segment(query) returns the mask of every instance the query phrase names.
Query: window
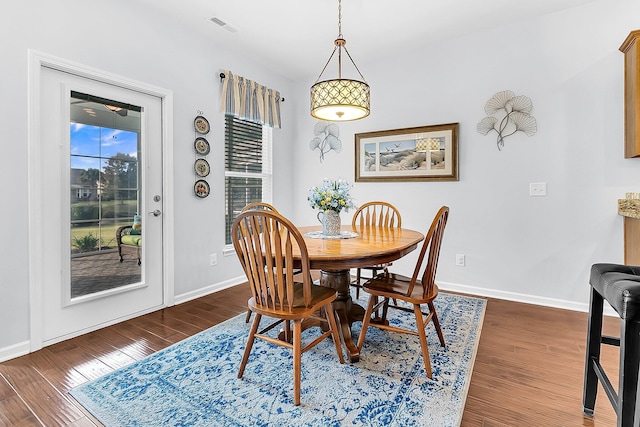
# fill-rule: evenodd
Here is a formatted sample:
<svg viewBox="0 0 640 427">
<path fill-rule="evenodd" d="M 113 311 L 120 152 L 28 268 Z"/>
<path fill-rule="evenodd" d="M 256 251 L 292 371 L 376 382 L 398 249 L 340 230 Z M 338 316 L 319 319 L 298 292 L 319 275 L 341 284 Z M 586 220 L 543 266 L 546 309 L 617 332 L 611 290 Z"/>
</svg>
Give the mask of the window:
<svg viewBox="0 0 640 427">
<path fill-rule="evenodd" d="M 139 164 L 141 108 L 117 101 L 78 92 L 70 91 L 70 117 L 69 132 L 70 150 L 69 191 L 71 227 L 71 241 L 72 257 L 82 256 L 95 251 L 116 250 L 115 231 L 118 226 L 131 223 L 133 217 L 139 210 Z"/>
<path fill-rule="evenodd" d="M 262 201 L 270 203 L 272 194 L 272 128 L 267 126 L 241 119 L 231 115 L 225 115 L 225 243 L 228 245 L 232 244 L 231 235 L 231 229 L 233 221 L 246 205 L 253 202 Z"/>
</svg>

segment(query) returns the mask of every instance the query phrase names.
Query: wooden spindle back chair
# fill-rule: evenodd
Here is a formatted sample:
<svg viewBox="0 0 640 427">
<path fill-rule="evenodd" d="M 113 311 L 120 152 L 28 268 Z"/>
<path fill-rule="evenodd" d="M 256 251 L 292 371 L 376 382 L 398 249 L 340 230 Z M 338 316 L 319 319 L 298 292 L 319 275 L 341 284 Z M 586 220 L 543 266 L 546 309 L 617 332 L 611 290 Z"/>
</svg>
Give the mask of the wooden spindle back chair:
<svg viewBox="0 0 640 427">
<path fill-rule="evenodd" d="M 402 224 L 401 214 L 396 207 L 389 203 L 381 201 L 371 201 L 360 206 L 354 214 L 352 221 L 352 228 L 356 230 L 359 228 L 374 227 L 397 228 L 401 228 Z M 379 272 L 387 271 L 387 269 L 392 263 L 381 264 L 358 268 L 356 270 L 356 278 L 351 284 L 356 290 L 356 299 L 358 299 L 360 293 L 362 278 L 362 270 L 366 270 L 371 271 L 371 277 L 374 277 Z M 368 280 L 368 277 L 363 278 Z"/>
<path fill-rule="evenodd" d="M 293 349 L 294 402 L 296 406 L 300 404 L 301 355 L 328 337 L 332 337 L 340 362 L 344 363 L 332 302 L 336 299 L 336 293 L 333 289 L 313 284 L 311 279 L 308 252 L 302 235 L 290 221 L 276 212 L 262 209 L 243 212 L 233 221 L 232 234 L 234 248 L 247 277 L 252 295 L 248 302 L 249 309 L 256 314 L 251 326 L 246 346 L 237 378 L 242 378 L 255 338 L 259 338 L 270 343 Z M 314 318 L 314 324 L 325 328 L 317 338 L 303 347 L 301 334 L 303 319 Z M 275 337 L 266 333 L 283 322 L 293 322 L 292 343 L 287 338 Z M 276 320 L 258 332 L 262 316 L 267 316 Z M 301 267 L 300 283 L 294 280 L 294 265 Z"/>
<path fill-rule="evenodd" d="M 262 209 L 275 212 L 278 212 L 276 208 L 272 205 L 268 203 L 260 201 L 261 202 L 253 202 L 246 205 L 242 210 L 242 212 L 244 212 L 248 210 L 258 209 Z"/>
<path fill-rule="evenodd" d="M 435 280 L 442 240 L 445 227 L 448 220 L 449 210 L 448 206 L 442 206 L 435 216 L 428 231 L 421 249 L 413 274 L 411 278 L 397 274 L 387 272 L 374 277 L 363 284 L 363 290 L 371 295 L 363 320 L 362 327 L 357 346 L 360 351 L 363 345 L 368 327 L 375 327 L 395 332 L 415 335 L 419 337 L 426 374 L 430 379 L 432 375 L 425 328 L 432 321 L 438 335 L 441 346 L 445 346 L 444 338 L 433 302 L 437 296 L 439 290 Z M 416 330 L 405 329 L 390 325 L 386 318 L 389 307 L 414 313 L 416 320 Z M 382 307 L 383 314 L 381 321 L 371 322 L 372 313 Z M 411 310 L 397 304 L 389 305 L 390 300 L 397 300 L 406 302 L 414 306 Z M 423 303 L 428 306 L 428 313 L 423 313 L 422 308 Z M 420 273 L 424 263 L 424 271 L 419 279 Z"/>
<path fill-rule="evenodd" d="M 352 221 L 352 227 L 358 227 L 379 226 L 393 228 L 401 228 L 402 222 L 401 216 L 397 208 L 388 202 L 378 201 L 372 201 L 364 204 L 359 207 L 354 214 Z"/>
<path fill-rule="evenodd" d="M 255 209 L 260 210 L 266 210 L 274 212 L 278 212 L 276 208 L 270 204 L 265 202 L 260 201 L 258 202 L 253 202 L 246 205 L 242 210 L 242 212 Z M 245 323 L 248 323 L 250 321 L 252 312 L 248 308 L 245 319 Z"/>
</svg>

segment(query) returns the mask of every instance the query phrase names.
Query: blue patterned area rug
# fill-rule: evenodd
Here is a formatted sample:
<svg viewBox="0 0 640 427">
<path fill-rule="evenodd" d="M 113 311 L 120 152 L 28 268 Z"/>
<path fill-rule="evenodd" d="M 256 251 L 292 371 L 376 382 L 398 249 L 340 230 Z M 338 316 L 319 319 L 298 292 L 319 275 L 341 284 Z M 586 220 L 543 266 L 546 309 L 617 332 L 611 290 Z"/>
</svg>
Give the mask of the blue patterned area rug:
<svg viewBox="0 0 640 427">
<path fill-rule="evenodd" d="M 442 293 L 434 300 L 448 347 L 441 348 L 432 323 L 426 328 L 433 370 L 433 379 L 426 378 L 418 337 L 370 328 L 359 362 L 339 364 L 331 339 L 327 339 L 302 356 L 301 406 L 293 406 L 292 356 L 289 350 L 256 339 L 243 379 L 238 379 L 237 374 L 249 329 L 242 314 L 130 365 L 73 389 L 70 394 L 106 426 L 404 426 L 458 426 L 461 421 L 486 307 L 486 300 Z M 390 309 L 390 323 L 409 325 L 416 323 L 412 314 Z M 361 323 L 353 324 L 353 336 L 357 339 Z M 360 305 L 367 302 L 361 297 Z"/>
</svg>

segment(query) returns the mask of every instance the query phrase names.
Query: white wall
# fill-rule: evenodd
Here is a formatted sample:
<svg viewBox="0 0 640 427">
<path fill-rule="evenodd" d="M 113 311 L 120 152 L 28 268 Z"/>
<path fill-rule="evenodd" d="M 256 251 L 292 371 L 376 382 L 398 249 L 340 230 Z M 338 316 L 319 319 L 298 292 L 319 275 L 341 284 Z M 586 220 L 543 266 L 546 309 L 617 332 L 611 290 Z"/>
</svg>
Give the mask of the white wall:
<svg viewBox="0 0 640 427">
<path fill-rule="evenodd" d="M 459 160 L 460 178 L 459 182 L 355 183 L 354 193 L 359 204 L 374 199 L 385 199 L 400 208 L 404 226 L 425 232 L 434 214 L 442 204 L 452 208 L 440 258 L 438 278 L 443 288 L 466 290 L 481 294 L 586 310 L 590 264 L 598 262 L 623 262 L 622 218 L 617 215 L 617 198 L 624 198 L 627 191 L 640 191 L 640 159 L 623 159 L 623 54 L 617 50 L 631 30 L 639 28 L 640 2 L 603 0 L 577 8 L 523 22 L 506 23 L 503 27 L 433 46 L 422 51 L 394 56 L 392 52 L 381 52 L 378 62 L 358 63 L 356 50 L 351 52 L 372 89 L 372 114 L 364 120 L 339 125 L 343 152 L 328 154 L 321 165 L 318 154 L 308 148 L 315 122 L 304 108 L 299 108 L 295 176 L 294 193 L 295 219 L 300 223 L 314 222 L 315 212 L 304 202 L 309 188 L 326 176 L 354 180 L 354 133 L 455 122 L 459 122 Z M 478 122 L 485 116 L 484 105 L 496 93 L 505 89 L 531 98 L 539 131 L 531 138 L 522 133 L 507 138 L 502 152 L 497 150 L 495 133 L 484 136 L 475 131 Z M 533 182 L 547 182 L 548 197 L 529 197 L 529 186 Z M 410 275 L 416 256 L 416 252 L 395 264 L 398 270 Z M 297 93 L 301 100 L 307 97 L 309 82 L 299 84 Z M 457 253 L 466 254 L 466 267 L 455 267 Z M 343 223 L 349 223 L 351 214 L 343 214 Z"/>
<path fill-rule="evenodd" d="M 452 210 L 444 243 L 438 277 L 445 286 L 529 301 L 567 306 L 576 301 L 581 308 L 587 303 L 588 269 L 593 262 L 622 262 L 622 219 L 616 213 L 616 201 L 627 191 L 639 191 L 640 169 L 639 159 L 623 159 L 623 56 L 617 49 L 630 31 L 639 28 L 640 3 L 628 0 L 603 0 L 578 8 L 525 22 L 506 23 L 502 28 L 432 46 L 428 50 L 395 56 L 390 52 L 381 52 L 379 61 L 358 64 L 372 88 L 372 115 L 365 120 L 340 125 L 343 152 L 327 154 L 323 164 L 309 146 L 315 121 L 308 114 L 309 87 L 317 75 L 292 83 L 237 52 L 230 52 L 151 11 L 141 3 L 123 0 L 65 1 L 28 0 L 14 3 L 0 15 L 0 93 L 3 99 L 0 109 L 0 183 L 5 205 L 0 213 L 3 224 L 0 251 L 0 356 L 29 339 L 27 216 L 27 52 L 29 48 L 174 91 L 175 297 L 194 295 L 241 276 L 236 257 L 223 257 L 223 116 L 218 113 L 220 69 L 228 69 L 283 92 L 283 130 L 275 130 L 275 205 L 299 224 L 315 222 L 315 213 L 306 203 L 307 189 L 326 176 L 353 179 L 353 134 L 360 132 L 453 122 L 460 122 L 460 181 L 443 183 L 357 183 L 354 191 L 359 203 L 379 197 L 400 207 L 405 226 L 424 231 L 438 207 L 446 203 Z M 521 134 L 507 138 L 503 151 L 496 150 L 494 136 L 481 136 L 475 127 L 484 114 L 484 104 L 494 93 L 508 89 L 532 99 L 539 132 L 531 138 Z M 193 197 L 193 118 L 202 109 L 214 128 L 207 138 L 212 144 L 211 196 L 203 200 Z M 529 182 L 548 182 L 548 198 L 528 197 Z M 467 254 L 467 267 L 453 266 L 455 253 Z M 395 265 L 406 273 L 415 259 L 411 255 Z M 218 267 L 208 267 L 209 253 L 218 253 Z"/>
<path fill-rule="evenodd" d="M 3 151 L 0 161 L 0 182 L 4 206 L 0 212 L 2 224 L 0 255 L 0 358 L 29 339 L 28 249 L 27 102 L 27 77 L 28 49 L 32 49 L 85 65 L 173 91 L 174 163 L 175 245 L 175 294 L 177 300 L 244 276 L 235 257 L 223 257 L 224 235 L 224 116 L 219 111 L 220 71 L 227 69 L 280 91 L 287 98 L 292 91 L 291 82 L 238 53 L 228 51 L 174 23 L 171 17 L 155 15 L 140 2 L 122 0 L 66 1 L 29 0 L 12 3 L 0 16 L 0 58 L 0 93 L 2 97 L 0 116 L 0 139 Z M 208 178 L 212 191 L 207 199 L 197 199 L 193 192 L 194 133 L 193 120 L 200 109 L 213 126 L 207 137 L 213 148 L 208 158 L 213 170 Z M 274 146 L 276 203 L 286 212 L 291 212 L 290 192 L 291 172 L 290 128 L 274 129 Z M 282 121 L 290 127 L 292 111 L 286 101 L 283 105 Z M 218 253 L 218 266 L 209 267 L 209 253 Z"/>
</svg>

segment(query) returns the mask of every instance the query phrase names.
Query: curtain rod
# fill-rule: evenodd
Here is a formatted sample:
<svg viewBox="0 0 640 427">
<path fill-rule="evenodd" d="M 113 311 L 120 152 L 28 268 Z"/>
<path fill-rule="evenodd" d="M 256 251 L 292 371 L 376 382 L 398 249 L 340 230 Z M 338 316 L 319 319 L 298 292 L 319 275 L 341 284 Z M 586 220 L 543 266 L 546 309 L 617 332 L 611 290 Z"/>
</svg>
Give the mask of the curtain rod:
<svg viewBox="0 0 640 427">
<path fill-rule="evenodd" d="M 221 81 L 222 83 L 222 80 L 226 78 L 226 76 L 222 71 L 219 75 Z M 285 102 L 285 98 L 283 97 L 281 97 L 280 102 Z"/>
</svg>

